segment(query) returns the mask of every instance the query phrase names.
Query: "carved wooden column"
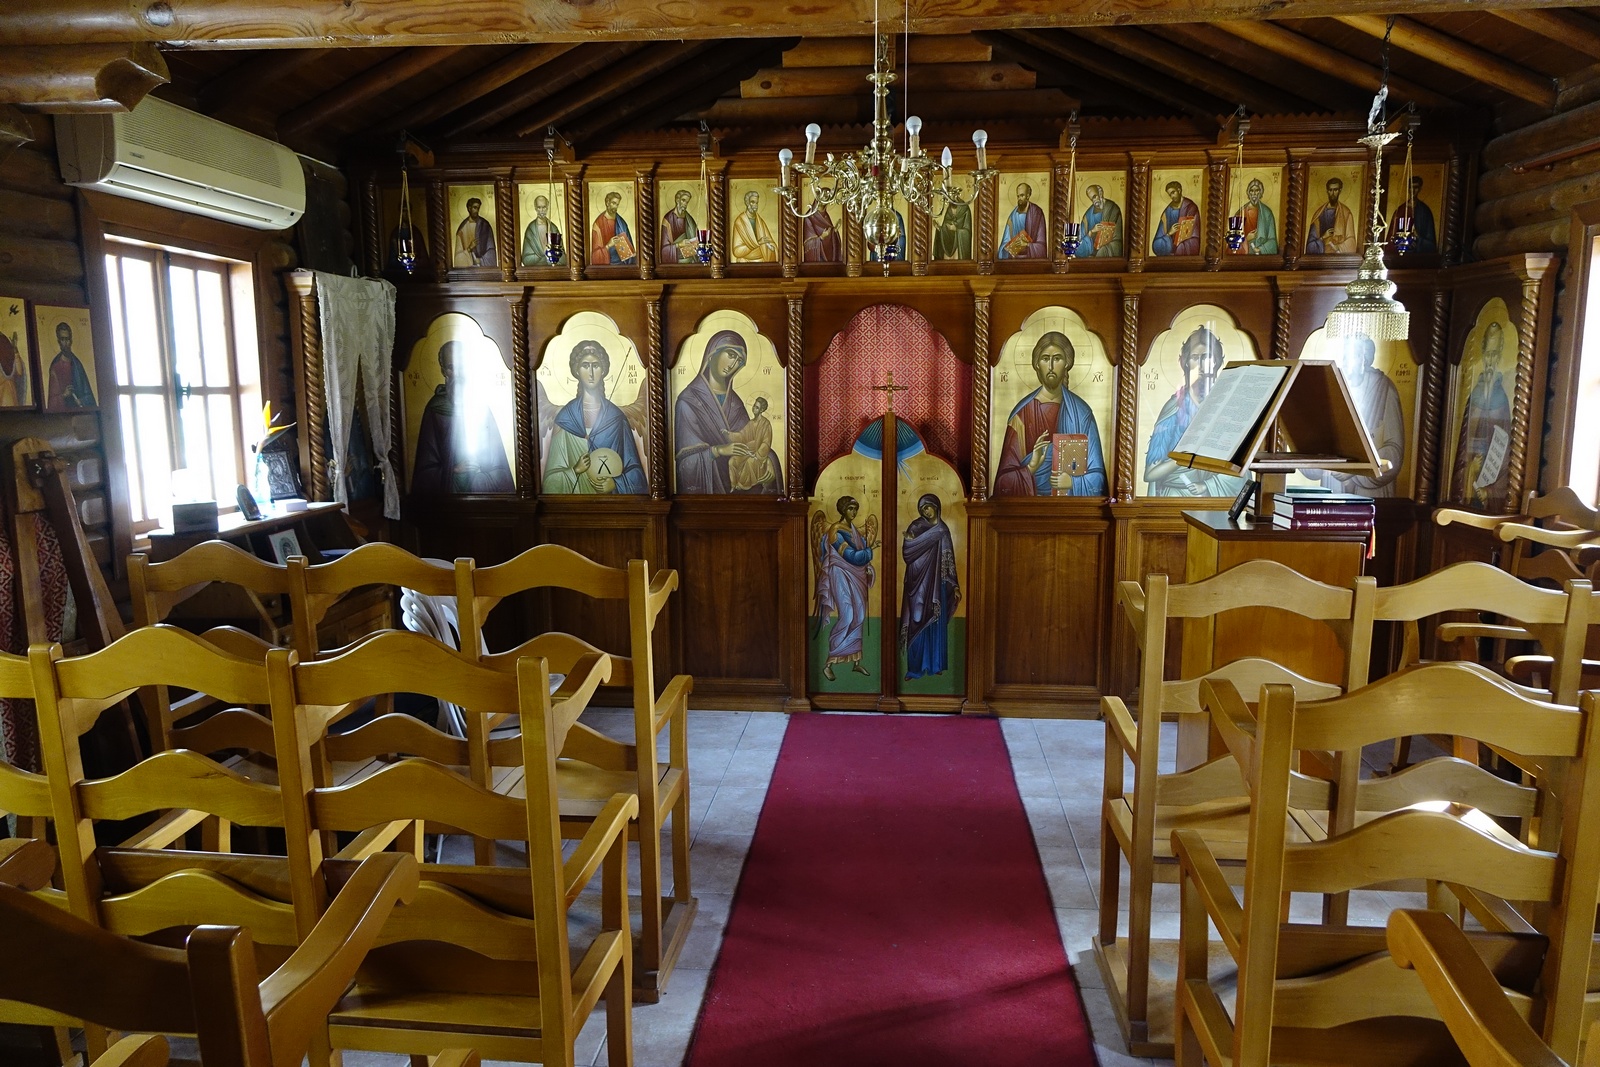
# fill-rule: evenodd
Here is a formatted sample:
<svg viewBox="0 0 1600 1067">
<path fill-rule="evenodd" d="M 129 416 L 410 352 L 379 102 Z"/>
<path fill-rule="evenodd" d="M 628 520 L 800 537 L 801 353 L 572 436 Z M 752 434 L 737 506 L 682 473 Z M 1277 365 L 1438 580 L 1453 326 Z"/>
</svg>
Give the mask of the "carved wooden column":
<svg viewBox="0 0 1600 1067">
<path fill-rule="evenodd" d="M 1436 467 L 1443 452 L 1441 445 L 1442 398 L 1448 363 L 1447 352 L 1451 295 L 1450 290 L 1440 287 L 1433 292 L 1431 328 L 1428 347 L 1420 373 L 1421 394 L 1417 406 L 1419 453 L 1416 460 L 1416 475 L 1415 498 L 1419 504 L 1431 504 L 1438 498 L 1444 481 Z"/>
<path fill-rule="evenodd" d="M 989 472 L 989 427 L 991 411 L 991 376 L 990 355 L 991 299 L 990 290 L 974 292 L 974 342 L 972 372 L 973 403 L 971 493 L 974 501 L 986 501 L 990 495 Z"/>
<path fill-rule="evenodd" d="M 1294 292 L 1298 285 L 1298 279 L 1276 276 L 1271 279 L 1275 299 L 1273 340 L 1270 358 L 1277 360 L 1285 360 L 1290 358 L 1290 351 L 1292 320 L 1292 304 Z"/>
<path fill-rule="evenodd" d="M 508 174 L 496 178 L 494 183 L 495 189 L 496 213 L 495 234 L 497 245 L 497 257 L 503 283 L 514 281 L 520 246 L 516 232 L 516 204 L 512 179 Z"/>
<path fill-rule="evenodd" d="M 1047 234 L 1052 260 L 1053 273 L 1064 273 L 1069 269 L 1070 259 L 1061 247 L 1060 235 L 1064 232 L 1064 226 L 1073 221 L 1068 185 L 1070 179 L 1071 169 L 1068 163 L 1056 162 L 1053 167 L 1051 205 L 1051 217 L 1055 220 L 1053 231 Z"/>
<path fill-rule="evenodd" d="M 907 222 L 910 232 L 907 236 L 907 248 L 912 276 L 927 276 L 929 262 L 931 258 L 931 218 L 929 214 L 914 206 L 910 206 Z"/>
<path fill-rule="evenodd" d="M 1294 269 L 1303 253 L 1306 232 L 1305 215 L 1310 163 L 1306 158 L 1294 158 L 1289 165 L 1289 185 L 1284 227 L 1280 235 L 1287 268 Z"/>
<path fill-rule="evenodd" d="M 720 279 L 726 276 L 727 250 L 727 212 L 726 207 L 727 193 L 726 164 L 710 172 L 708 177 L 710 198 L 708 226 L 712 245 L 712 260 L 710 266 L 711 278 Z"/>
<path fill-rule="evenodd" d="M 431 179 L 428 184 L 429 222 L 436 277 L 441 281 L 446 279 L 452 260 L 444 185 L 440 179 Z"/>
<path fill-rule="evenodd" d="M 1529 434 L 1537 431 L 1529 425 L 1532 402 L 1532 385 L 1539 321 L 1539 290 L 1542 276 L 1541 272 L 1525 274 L 1522 279 L 1522 298 L 1518 325 L 1519 337 L 1515 390 L 1512 403 L 1511 437 L 1506 462 L 1509 466 L 1507 491 L 1501 512 L 1514 515 L 1520 510 L 1525 492 L 1525 469 Z M 1539 397 L 1542 406 L 1545 398 Z"/>
<path fill-rule="evenodd" d="M 995 265 L 998 194 L 998 178 L 980 183 L 974 205 L 974 244 L 973 253 L 978 273 L 985 275 L 994 273 Z"/>
<path fill-rule="evenodd" d="M 638 238 L 636 248 L 640 276 L 641 280 L 652 280 L 655 276 L 655 261 L 658 245 L 657 227 L 659 223 L 655 200 L 655 166 L 645 167 L 635 171 L 635 185 L 637 209 Z"/>
<path fill-rule="evenodd" d="M 846 275 L 850 277 L 861 277 L 864 257 L 864 237 L 858 221 L 852 212 L 845 210 L 842 214 L 842 228 L 844 236 Z"/>
<path fill-rule="evenodd" d="M 1442 194 L 1439 237 L 1443 263 L 1448 267 L 1460 263 L 1463 254 L 1462 235 L 1466 229 L 1463 216 L 1465 201 L 1464 189 L 1470 156 L 1465 158 L 1456 146 L 1452 144 L 1447 165 L 1445 185 Z"/>
<path fill-rule="evenodd" d="M 1129 207 L 1125 220 L 1126 247 L 1129 272 L 1142 272 L 1148 248 L 1147 200 L 1149 193 L 1149 160 L 1140 160 L 1132 164 L 1128 197 Z"/>
<path fill-rule="evenodd" d="M 786 493 L 789 499 L 798 500 L 805 498 L 805 482 L 803 464 L 804 405 L 803 324 L 804 293 L 789 293 L 787 300 L 788 321 L 787 327 L 786 396 L 787 439 L 786 448 Z"/>
<path fill-rule="evenodd" d="M 570 281 L 579 281 L 584 278 L 587 255 L 587 228 L 584 217 L 583 176 L 584 169 L 581 165 L 564 169 L 563 178 L 565 184 L 566 222 L 566 251 Z"/>
<path fill-rule="evenodd" d="M 1227 202 L 1228 165 L 1222 157 L 1214 154 L 1208 163 L 1208 184 L 1205 255 L 1206 270 L 1217 270 L 1226 249 L 1225 239 L 1228 213 L 1232 208 Z"/>
<path fill-rule="evenodd" d="M 306 473 L 312 501 L 325 501 L 330 499 L 327 455 L 325 446 L 326 418 L 326 399 L 320 333 L 320 320 L 314 284 L 297 293 L 301 333 L 300 342 L 305 388 L 304 431 L 307 437 L 311 470 Z"/>
<path fill-rule="evenodd" d="M 362 190 L 364 210 L 367 222 L 367 275 L 374 277 L 381 276 L 386 265 L 383 243 L 386 236 L 383 232 L 378 200 L 376 172 L 369 174 Z"/>
<path fill-rule="evenodd" d="M 1140 366 L 1137 352 L 1140 294 L 1137 289 L 1124 290 L 1122 297 L 1122 318 L 1118 370 L 1118 400 L 1116 412 L 1114 467 L 1114 499 L 1119 502 L 1131 502 L 1135 496 L 1135 437 L 1140 374 Z"/>
<path fill-rule="evenodd" d="M 666 440 L 666 396 L 664 362 L 662 347 L 661 301 L 659 295 L 646 301 L 647 342 L 649 354 L 645 387 L 649 390 L 648 403 L 649 419 L 648 436 L 651 459 L 648 472 L 651 499 L 665 499 L 667 492 L 667 473 L 670 457 Z"/>
<path fill-rule="evenodd" d="M 781 196 L 779 200 L 780 234 L 780 255 L 782 276 L 787 279 L 795 278 L 798 273 L 798 264 L 802 254 L 800 220 L 789 207 L 786 201 Z M 805 205 L 798 196 L 797 201 L 803 210 Z"/>
<path fill-rule="evenodd" d="M 527 313 L 528 289 L 507 297 L 510 307 L 512 336 L 516 459 L 517 469 L 516 483 L 519 497 L 530 500 L 536 496 L 536 444 L 538 433 L 532 409 L 531 355 L 529 348 Z"/>
</svg>

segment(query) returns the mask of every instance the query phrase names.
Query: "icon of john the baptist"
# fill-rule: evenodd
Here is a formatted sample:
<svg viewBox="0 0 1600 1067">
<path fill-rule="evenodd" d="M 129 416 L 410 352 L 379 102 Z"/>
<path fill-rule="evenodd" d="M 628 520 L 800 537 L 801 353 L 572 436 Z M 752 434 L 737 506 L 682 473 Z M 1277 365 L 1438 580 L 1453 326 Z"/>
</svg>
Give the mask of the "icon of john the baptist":
<svg viewBox="0 0 1600 1067">
<path fill-rule="evenodd" d="M 748 361 L 748 347 L 743 337 L 734 330 L 723 330 L 715 334 L 705 348 L 699 372 L 678 397 L 674 409 L 675 454 L 677 466 L 677 491 L 682 494 L 781 493 L 782 475 L 777 453 L 771 448 L 771 424 L 760 411 L 763 402 L 757 398 L 758 413 L 753 417 L 734 387 L 734 378 Z"/>
</svg>

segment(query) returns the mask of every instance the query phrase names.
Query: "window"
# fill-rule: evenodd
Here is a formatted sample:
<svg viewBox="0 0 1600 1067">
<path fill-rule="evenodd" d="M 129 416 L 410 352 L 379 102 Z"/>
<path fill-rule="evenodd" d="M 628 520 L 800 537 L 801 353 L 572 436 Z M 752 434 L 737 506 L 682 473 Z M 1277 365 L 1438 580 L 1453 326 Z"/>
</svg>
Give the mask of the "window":
<svg viewBox="0 0 1600 1067">
<path fill-rule="evenodd" d="M 1600 419 L 1593 416 L 1600 411 L 1600 236 L 1590 236 L 1588 249 L 1589 257 L 1585 291 L 1580 298 L 1584 304 L 1578 329 L 1578 341 L 1572 350 L 1577 357 L 1572 380 L 1574 414 L 1585 416 L 1572 418 L 1567 482 L 1589 505 L 1594 505 L 1600 485 Z"/>
<path fill-rule="evenodd" d="M 173 499 L 215 499 L 222 512 L 236 510 L 236 485 L 247 482 L 253 447 L 261 435 L 261 398 L 250 266 L 178 250 L 107 240 L 105 257 L 116 370 L 116 390 L 134 536 L 167 522 Z"/>
</svg>

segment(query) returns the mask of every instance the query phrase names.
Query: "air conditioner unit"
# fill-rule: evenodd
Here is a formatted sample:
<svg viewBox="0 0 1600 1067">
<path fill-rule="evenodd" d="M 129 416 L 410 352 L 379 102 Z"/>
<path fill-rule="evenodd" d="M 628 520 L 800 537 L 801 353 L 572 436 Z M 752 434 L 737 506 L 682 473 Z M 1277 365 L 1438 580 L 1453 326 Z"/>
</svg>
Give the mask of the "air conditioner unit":
<svg viewBox="0 0 1600 1067">
<path fill-rule="evenodd" d="M 57 115 L 56 122 L 59 163 L 66 184 L 107 192 L 258 229 L 288 229 L 305 212 L 305 180 L 298 157 L 285 146 L 147 95 L 130 113 Z"/>
</svg>

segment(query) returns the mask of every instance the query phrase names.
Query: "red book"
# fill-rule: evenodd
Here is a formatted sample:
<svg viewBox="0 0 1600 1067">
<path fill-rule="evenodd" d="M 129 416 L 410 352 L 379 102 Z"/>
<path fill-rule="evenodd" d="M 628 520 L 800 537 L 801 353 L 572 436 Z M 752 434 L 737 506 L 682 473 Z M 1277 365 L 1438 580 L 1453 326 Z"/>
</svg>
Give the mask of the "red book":
<svg viewBox="0 0 1600 1067">
<path fill-rule="evenodd" d="M 1370 531 L 1374 525 L 1372 519 L 1324 517 L 1290 518 L 1278 513 L 1273 519 L 1274 528 L 1297 530 L 1313 530 L 1317 529 Z"/>
</svg>

